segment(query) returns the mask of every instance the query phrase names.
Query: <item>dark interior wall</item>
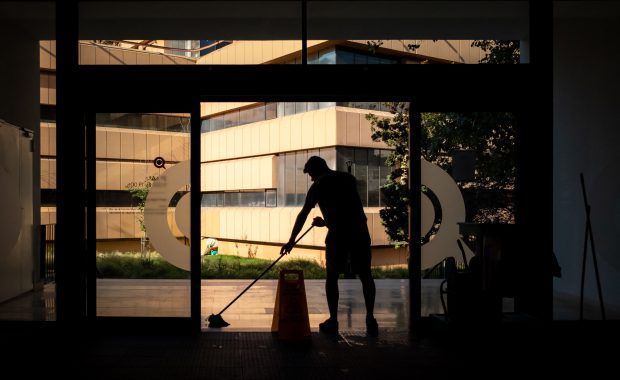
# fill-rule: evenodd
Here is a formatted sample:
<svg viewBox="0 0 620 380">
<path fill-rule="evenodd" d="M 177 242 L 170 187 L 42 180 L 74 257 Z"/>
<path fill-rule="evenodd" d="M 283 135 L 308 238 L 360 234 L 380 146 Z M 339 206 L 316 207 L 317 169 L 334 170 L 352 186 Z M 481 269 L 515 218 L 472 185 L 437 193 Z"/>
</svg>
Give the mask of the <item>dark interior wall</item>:
<svg viewBox="0 0 620 380">
<path fill-rule="evenodd" d="M 10 23 L 5 23 L 0 26 L 0 43 L 3 47 L 0 59 L 0 118 L 16 126 L 25 128 L 34 132 L 35 147 L 32 158 L 32 174 L 28 168 L 20 169 L 22 173 L 27 173 L 32 176 L 27 183 L 33 185 L 32 192 L 33 200 L 29 207 L 22 209 L 28 211 L 27 219 L 32 221 L 29 231 L 21 231 L 22 238 L 28 236 L 31 243 L 31 251 L 26 244 L 21 254 L 30 256 L 28 258 L 20 257 L 5 258 L 8 264 L 16 260 L 21 263 L 17 266 L 22 269 L 8 273 L 13 279 L 5 282 L 11 285 L 13 296 L 32 288 L 32 273 L 37 273 L 37 263 L 35 259 L 38 247 L 38 239 L 35 228 L 40 222 L 39 202 L 40 174 L 40 163 L 38 150 L 39 130 L 39 40 L 19 27 Z M 6 247 L 2 247 L 0 254 L 7 254 Z M 15 182 L 14 186 L 21 186 Z M 10 184 L 1 184 L 5 186 Z"/>
<path fill-rule="evenodd" d="M 5 24 L 0 26 L 0 40 L 3 47 L 0 62 L 0 112 L 0 118 L 12 124 L 32 130 L 39 130 L 39 45 L 35 37 L 18 27 Z"/>
<path fill-rule="evenodd" d="M 611 308 L 620 309 L 620 171 L 620 129 L 618 123 L 620 76 L 617 65 L 620 60 L 620 53 L 616 40 L 620 33 L 620 5 L 613 2 L 556 2 L 554 28 L 554 249 L 562 269 L 562 278 L 553 280 L 557 298 L 568 294 L 574 303 L 572 318 L 579 318 L 578 307 L 584 241 L 585 211 L 579 177 L 580 172 L 584 173 L 587 192 L 592 209 L 592 223 L 604 298 L 610 312 L 608 317 L 614 317 Z M 599 305 L 590 247 L 589 246 L 585 288 L 586 302 L 596 305 L 596 311 Z"/>
<path fill-rule="evenodd" d="M 301 1 L 281 1 L 160 1 L 144 6 L 144 2 L 111 2 L 93 1 L 80 3 L 80 39 L 151 39 L 156 34 L 158 39 L 234 39 L 238 40 L 301 39 Z M 521 39 L 527 28 L 528 1 L 442 1 L 440 6 L 431 1 L 332 1 L 308 1 L 308 38 L 313 39 L 396 39 L 405 38 L 428 39 L 465 39 L 478 38 Z"/>
</svg>

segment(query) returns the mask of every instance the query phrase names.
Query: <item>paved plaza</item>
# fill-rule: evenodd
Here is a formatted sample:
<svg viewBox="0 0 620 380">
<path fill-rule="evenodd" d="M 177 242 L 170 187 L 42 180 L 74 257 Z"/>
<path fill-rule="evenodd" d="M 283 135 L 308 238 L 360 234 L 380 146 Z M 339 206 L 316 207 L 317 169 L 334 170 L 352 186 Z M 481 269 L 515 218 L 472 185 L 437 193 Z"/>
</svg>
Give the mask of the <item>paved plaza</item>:
<svg viewBox="0 0 620 380">
<path fill-rule="evenodd" d="M 181 317 L 189 315 L 189 282 L 185 280 L 118 280 L 107 279 L 98 281 L 98 306 L 97 311 L 99 316 L 162 316 Z M 246 331 L 265 331 L 270 330 L 277 289 L 277 280 L 260 280 L 238 300 L 221 316 L 232 325 L 225 330 Z M 380 327 L 400 331 L 407 331 L 409 286 L 408 280 L 383 279 L 376 281 L 377 292 L 375 307 L 375 314 Z M 365 330 L 365 308 L 360 280 L 340 280 L 339 320 L 341 330 Z M 202 314 L 205 318 L 211 314 L 216 314 L 242 291 L 253 280 L 202 280 Z M 305 280 L 305 289 L 311 329 L 318 332 L 318 324 L 328 317 L 328 310 L 325 296 L 324 280 Z M 439 286 L 441 280 L 423 280 L 423 314 L 440 313 Z"/>
</svg>

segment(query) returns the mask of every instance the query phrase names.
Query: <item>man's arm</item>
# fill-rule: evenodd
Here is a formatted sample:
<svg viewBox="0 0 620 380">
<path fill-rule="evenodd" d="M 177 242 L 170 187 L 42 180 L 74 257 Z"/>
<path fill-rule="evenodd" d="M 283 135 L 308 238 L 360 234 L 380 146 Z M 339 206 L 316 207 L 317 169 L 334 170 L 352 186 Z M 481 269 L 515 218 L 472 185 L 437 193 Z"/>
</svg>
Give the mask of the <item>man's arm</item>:
<svg viewBox="0 0 620 380">
<path fill-rule="evenodd" d="M 288 254 L 292 249 L 295 243 L 295 239 L 303 227 L 308 216 L 310 212 L 314 205 L 309 204 L 307 198 L 303 207 L 297 216 L 295 223 L 293 227 L 289 241 L 282 247 L 281 254 Z"/>
</svg>

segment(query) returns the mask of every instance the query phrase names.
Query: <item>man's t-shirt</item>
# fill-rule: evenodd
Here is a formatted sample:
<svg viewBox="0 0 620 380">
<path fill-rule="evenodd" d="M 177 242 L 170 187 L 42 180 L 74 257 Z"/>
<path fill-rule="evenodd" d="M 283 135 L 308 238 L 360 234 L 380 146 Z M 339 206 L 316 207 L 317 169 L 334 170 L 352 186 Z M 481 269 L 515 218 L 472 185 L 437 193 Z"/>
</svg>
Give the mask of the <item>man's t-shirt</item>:
<svg viewBox="0 0 620 380">
<path fill-rule="evenodd" d="M 318 203 L 320 209 L 329 231 L 326 240 L 327 244 L 331 241 L 354 239 L 362 242 L 366 241 L 370 242 L 370 238 L 366 222 L 366 218 L 361 200 L 357 191 L 356 180 L 354 176 L 348 173 L 330 170 L 329 172 L 320 177 L 313 183 L 308 191 L 305 202 L 307 206 L 313 207 Z"/>
</svg>

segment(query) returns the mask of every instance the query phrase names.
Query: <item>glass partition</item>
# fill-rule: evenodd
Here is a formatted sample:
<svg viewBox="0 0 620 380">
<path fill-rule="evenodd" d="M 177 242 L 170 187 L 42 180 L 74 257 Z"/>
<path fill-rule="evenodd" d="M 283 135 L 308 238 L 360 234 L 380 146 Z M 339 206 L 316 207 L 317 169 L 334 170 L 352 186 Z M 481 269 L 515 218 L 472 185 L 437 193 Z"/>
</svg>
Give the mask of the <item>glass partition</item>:
<svg viewBox="0 0 620 380">
<path fill-rule="evenodd" d="M 521 50 L 528 47 L 520 42 L 529 38 L 528 3 L 524 1 L 501 2 L 481 1 L 473 3 L 452 2 L 444 3 L 439 7 L 430 7 L 423 2 L 399 1 L 376 2 L 368 1 L 308 1 L 308 63 L 323 64 L 476 64 L 480 63 L 513 64 L 520 62 Z"/>
<path fill-rule="evenodd" d="M 490 313 L 491 308 L 500 315 L 502 311 L 509 312 L 515 311 L 515 283 L 519 268 L 523 269 L 516 254 L 518 237 L 505 233 L 515 231 L 516 129 L 516 116 L 509 112 L 444 112 L 440 113 L 422 113 L 421 169 L 422 181 L 422 265 L 425 277 L 447 279 L 447 286 L 454 291 L 446 298 L 448 314 L 454 319 L 465 320 L 494 317 Z M 502 231 L 484 235 L 479 231 Z M 495 241 L 500 235 L 510 240 Z"/>
<path fill-rule="evenodd" d="M 301 57 L 301 2 L 259 1 L 160 1 L 148 5 L 148 12 L 144 10 L 144 5 L 134 1 L 87 1 L 79 4 L 80 32 L 80 64 L 89 65 L 245 65 L 280 63 L 295 63 L 295 58 Z"/>
<path fill-rule="evenodd" d="M 96 184 L 97 316 L 150 317 L 190 317 L 189 195 L 190 155 L 189 133 L 190 121 L 188 114 L 144 113 L 97 113 L 96 118 Z"/>
<path fill-rule="evenodd" d="M 386 183 L 386 178 L 392 169 L 385 160 L 394 149 L 380 141 L 373 141 L 369 115 L 389 118 L 388 106 L 382 102 L 285 102 L 201 103 L 202 236 L 203 318 L 217 313 L 279 255 L 280 249 L 288 240 L 296 217 L 304 203 L 312 181 L 303 170 L 308 159 L 314 155 L 323 158 L 330 169 L 350 173 L 356 178 L 357 190 L 363 205 L 372 242 L 372 269 L 377 278 L 377 292 L 376 308 L 380 326 L 403 330 L 408 328 L 408 276 L 406 247 L 395 249 L 389 241 L 382 224 L 380 213 L 384 205 L 380 186 Z M 312 330 L 329 315 L 325 295 L 325 228 L 315 228 L 302 238 L 294 250 L 243 296 L 244 300 L 233 304 L 223 316 L 232 328 L 244 330 L 268 330 L 271 325 L 279 270 L 287 268 L 303 269 Z M 348 277 L 340 280 L 340 312 L 342 330 L 365 329 L 365 310 L 360 280 Z M 316 206 L 307 218 L 304 230 L 308 228 L 313 217 L 323 215 Z M 251 118 L 242 115 L 256 115 Z"/>
</svg>

